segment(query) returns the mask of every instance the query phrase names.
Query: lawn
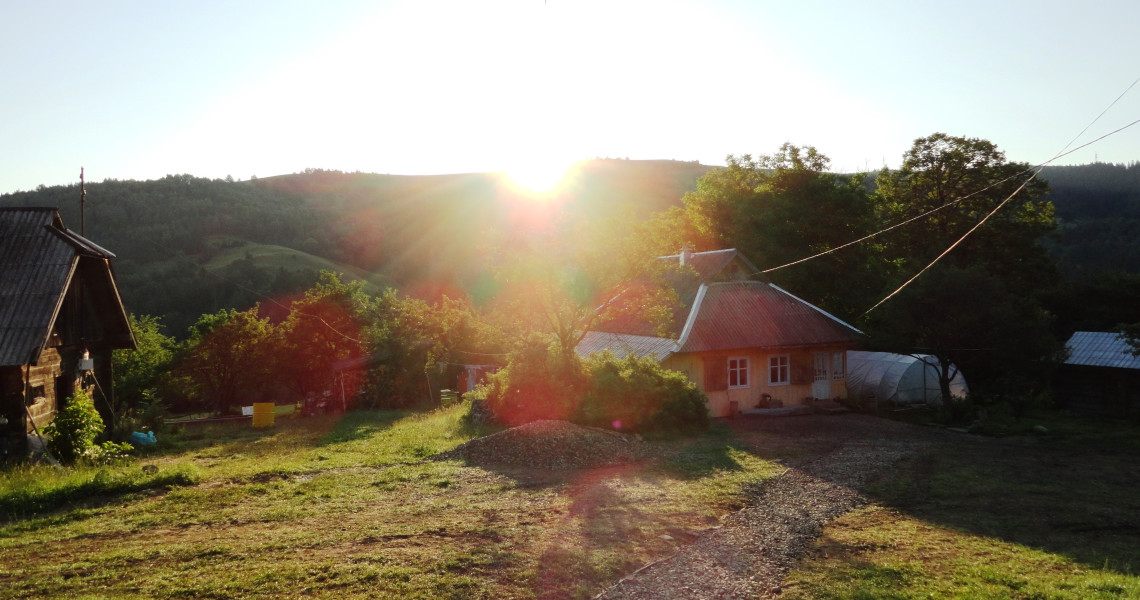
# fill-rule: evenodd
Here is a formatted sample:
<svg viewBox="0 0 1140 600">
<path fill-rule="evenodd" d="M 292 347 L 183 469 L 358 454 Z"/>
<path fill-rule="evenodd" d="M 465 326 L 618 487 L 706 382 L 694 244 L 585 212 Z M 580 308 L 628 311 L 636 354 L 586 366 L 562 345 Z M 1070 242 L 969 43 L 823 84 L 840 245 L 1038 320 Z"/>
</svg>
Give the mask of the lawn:
<svg viewBox="0 0 1140 600">
<path fill-rule="evenodd" d="M 943 447 L 905 461 L 870 490 L 875 503 L 832 522 L 801 564 L 788 578 L 783 598 L 868 599 L 989 598 L 1033 599 L 1140 598 L 1140 444 L 1140 428 L 1128 424 L 1095 422 L 1046 414 L 1049 434 Z"/>
<path fill-rule="evenodd" d="M 456 461 L 434 461 L 427 458 L 485 432 L 465 426 L 454 409 L 427 414 L 364 412 L 323 419 L 282 419 L 268 431 L 233 426 L 160 435 L 160 447 L 124 465 L 63 470 L 24 467 L 0 475 L 0 589 L 11 598 L 251 598 L 274 597 L 351 598 L 588 598 L 636 567 L 669 554 L 744 502 L 743 485 L 778 473 L 783 467 L 741 449 L 731 431 L 717 427 L 700 439 L 658 443 L 655 461 L 575 473 L 498 472 Z M 143 473 L 152 464 L 158 472 Z"/>
</svg>

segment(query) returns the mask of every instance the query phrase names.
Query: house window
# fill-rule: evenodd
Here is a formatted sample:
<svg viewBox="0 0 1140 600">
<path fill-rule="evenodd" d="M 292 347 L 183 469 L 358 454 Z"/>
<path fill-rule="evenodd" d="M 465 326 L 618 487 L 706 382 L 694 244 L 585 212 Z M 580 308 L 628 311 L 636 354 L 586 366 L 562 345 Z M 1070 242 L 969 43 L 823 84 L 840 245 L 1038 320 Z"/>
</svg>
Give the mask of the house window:
<svg viewBox="0 0 1140 600">
<path fill-rule="evenodd" d="M 728 386 L 730 389 L 737 388 L 745 388 L 749 387 L 749 359 L 746 357 L 732 357 L 728 359 L 727 369 L 728 371 Z"/>
<path fill-rule="evenodd" d="M 790 380 L 790 362 L 789 355 L 786 354 L 782 355 L 769 356 L 769 385 L 788 385 Z"/>
<path fill-rule="evenodd" d="M 831 378 L 834 380 L 845 380 L 845 352 L 836 352 L 832 354 L 832 363 Z"/>
</svg>

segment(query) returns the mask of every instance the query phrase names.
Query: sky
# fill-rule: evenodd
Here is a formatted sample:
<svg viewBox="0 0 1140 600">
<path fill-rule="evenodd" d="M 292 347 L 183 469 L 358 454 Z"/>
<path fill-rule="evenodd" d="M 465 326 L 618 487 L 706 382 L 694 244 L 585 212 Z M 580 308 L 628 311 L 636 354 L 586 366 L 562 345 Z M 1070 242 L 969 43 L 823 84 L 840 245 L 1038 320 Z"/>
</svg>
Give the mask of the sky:
<svg viewBox="0 0 1140 600">
<path fill-rule="evenodd" d="M 772 154 L 783 142 L 813 146 L 831 158 L 833 171 L 850 172 L 896 167 L 914 139 L 936 132 L 989 139 L 1013 160 L 1036 164 L 1050 160 L 1140 77 L 1140 2 L 969 1 L 922 2 L 606 0 L 262 1 L 0 1 L 0 193 L 76 182 L 82 166 L 89 181 L 161 178 L 168 173 L 243 180 L 317 168 L 396 174 L 428 174 L 485 171 L 542 172 L 585 158 L 672 159 L 724 165 L 726 154 Z M 1130 162 L 1140 160 L 1139 124 L 1053 163 Z M 1140 119 L 1140 85 L 1134 86 L 1072 145 L 1079 145 Z"/>
</svg>

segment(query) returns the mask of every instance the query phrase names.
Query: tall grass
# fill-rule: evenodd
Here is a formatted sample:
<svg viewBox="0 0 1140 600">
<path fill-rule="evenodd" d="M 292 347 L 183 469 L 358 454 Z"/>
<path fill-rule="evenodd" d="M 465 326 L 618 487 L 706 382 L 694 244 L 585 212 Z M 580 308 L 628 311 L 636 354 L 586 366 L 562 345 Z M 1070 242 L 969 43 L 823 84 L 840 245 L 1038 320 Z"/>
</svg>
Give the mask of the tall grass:
<svg viewBox="0 0 1140 600">
<path fill-rule="evenodd" d="M 155 488 L 194 485 L 199 479 L 196 469 L 188 465 L 182 465 L 172 469 L 147 474 L 138 466 L 126 464 L 112 467 L 81 466 L 62 468 L 43 466 L 21 466 L 0 474 L 0 517 L 7 519 L 19 518 L 72 504 Z"/>
</svg>

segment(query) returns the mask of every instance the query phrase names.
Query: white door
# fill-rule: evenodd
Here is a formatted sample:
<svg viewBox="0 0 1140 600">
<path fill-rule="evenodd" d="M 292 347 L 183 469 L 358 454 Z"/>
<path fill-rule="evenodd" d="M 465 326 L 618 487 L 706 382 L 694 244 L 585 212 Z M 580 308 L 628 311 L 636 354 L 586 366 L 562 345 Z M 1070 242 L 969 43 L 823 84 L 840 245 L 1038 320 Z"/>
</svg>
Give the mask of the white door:
<svg viewBox="0 0 1140 600">
<path fill-rule="evenodd" d="M 830 353 L 814 353 L 814 372 L 812 388 L 812 394 L 815 399 L 829 399 L 831 395 L 830 386 L 830 362 L 831 358 Z"/>
</svg>

